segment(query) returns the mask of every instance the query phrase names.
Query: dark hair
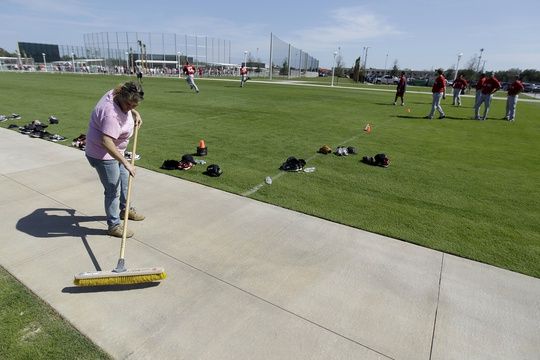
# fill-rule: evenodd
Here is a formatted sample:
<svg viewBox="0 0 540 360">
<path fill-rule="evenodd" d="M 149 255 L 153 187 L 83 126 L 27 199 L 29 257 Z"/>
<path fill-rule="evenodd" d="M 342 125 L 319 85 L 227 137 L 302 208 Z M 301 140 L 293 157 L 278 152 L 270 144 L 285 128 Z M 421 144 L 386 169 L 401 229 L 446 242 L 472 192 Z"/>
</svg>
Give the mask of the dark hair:
<svg viewBox="0 0 540 360">
<path fill-rule="evenodd" d="M 129 81 L 119 85 L 113 90 L 113 96 L 123 102 L 135 102 L 137 103 L 144 99 L 144 92 L 141 85 L 138 83 L 133 81 Z"/>
</svg>

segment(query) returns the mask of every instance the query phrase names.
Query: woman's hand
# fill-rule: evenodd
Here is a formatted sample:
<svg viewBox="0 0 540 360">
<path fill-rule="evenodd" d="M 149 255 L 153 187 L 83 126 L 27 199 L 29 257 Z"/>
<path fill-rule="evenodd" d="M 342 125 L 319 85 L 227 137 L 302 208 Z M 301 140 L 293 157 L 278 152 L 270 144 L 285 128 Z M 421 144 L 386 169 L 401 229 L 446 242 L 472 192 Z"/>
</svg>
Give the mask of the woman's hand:
<svg viewBox="0 0 540 360">
<path fill-rule="evenodd" d="M 141 116 L 140 116 L 139 112 L 134 109 L 132 109 L 131 111 L 134 119 L 135 126 L 139 127 L 141 126 L 143 121 L 142 120 Z"/>
</svg>

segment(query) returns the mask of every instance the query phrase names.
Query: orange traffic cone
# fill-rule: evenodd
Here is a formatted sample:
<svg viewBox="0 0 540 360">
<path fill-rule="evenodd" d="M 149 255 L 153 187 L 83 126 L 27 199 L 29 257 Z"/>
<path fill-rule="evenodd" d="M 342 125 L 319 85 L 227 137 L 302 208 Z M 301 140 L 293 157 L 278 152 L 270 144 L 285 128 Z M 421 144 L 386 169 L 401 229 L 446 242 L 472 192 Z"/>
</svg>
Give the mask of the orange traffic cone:
<svg viewBox="0 0 540 360">
<path fill-rule="evenodd" d="M 369 133 L 371 132 L 371 127 L 369 123 L 365 126 L 364 131 L 365 131 Z"/>
<path fill-rule="evenodd" d="M 200 140 L 199 142 L 199 146 L 197 148 L 197 155 L 199 156 L 203 156 L 207 155 L 207 149 L 204 140 Z"/>
</svg>

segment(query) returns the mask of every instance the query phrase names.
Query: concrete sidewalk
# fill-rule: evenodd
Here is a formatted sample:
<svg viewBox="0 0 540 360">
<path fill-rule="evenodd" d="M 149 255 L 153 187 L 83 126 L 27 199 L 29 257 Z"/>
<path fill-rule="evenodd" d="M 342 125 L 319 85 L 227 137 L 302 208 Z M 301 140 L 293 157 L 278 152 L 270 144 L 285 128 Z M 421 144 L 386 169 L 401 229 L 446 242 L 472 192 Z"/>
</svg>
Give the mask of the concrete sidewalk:
<svg viewBox="0 0 540 360">
<path fill-rule="evenodd" d="M 128 241 L 126 259 L 128 268 L 163 266 L 169 276 L 163 283 L 122 289 L 116 287 L 95 289 L 72 287 L 73 274 L 97 269 L 110 270 L 116 265 L 120 240 L 106 236 L 101 184 L 81 151 L 38 139 L 33 139 L 10 130 L 0 129 L 0 264 L 107 352 L 117 359 L 246 359 L 540 359 L 540 280 L 305 215 L 140 168 L 134 183 L 134 205 L 147 216 L 146 221 L 129 223 L 136 236 Z"/>
</svg>

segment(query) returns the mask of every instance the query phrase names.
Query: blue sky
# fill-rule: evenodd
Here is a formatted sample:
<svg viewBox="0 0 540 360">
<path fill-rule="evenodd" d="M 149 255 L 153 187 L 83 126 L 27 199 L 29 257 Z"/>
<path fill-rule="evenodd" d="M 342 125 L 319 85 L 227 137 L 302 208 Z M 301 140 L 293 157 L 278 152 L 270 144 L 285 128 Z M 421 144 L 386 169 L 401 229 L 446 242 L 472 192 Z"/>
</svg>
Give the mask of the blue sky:
<svg viewBox="0 0 540 360">
<path fill-rule="evenodd" d="M 198 2 L 163 1 L 116 1 L 0 0 L 0 46 L 9 51 L 15 51 L 17 41 L 82 46 L 84 33 L 125 31 L 134 32 L 159 32 L 205 36 L 232 40 L 232 62 L 240 62 L 245 51 L 258 54 L 263 61 L 268 58 L 270 33 L 317 58 L 322 66 L 332 67 L 333 53 L 339 49 L 345 66 L 352 66 L 355 58 L 361 55 L 364 47 L 368 47 L 367 67 L 391 68 L 396 59 L 400 68 L 418 69 L 450 68 L 456 65 L 458 54 L 463 53 L 459 67 L 464 66 L 480 53 L 480 47 L 485 49 L 482 56 L 487 70 L 540 68 L 540 47 L 539 34 L 540 0 L 491 1 L 463 0 L 447 1 L 407 0 L 307 1 L 235 2 L 211 0 Z"/>
</svg>

